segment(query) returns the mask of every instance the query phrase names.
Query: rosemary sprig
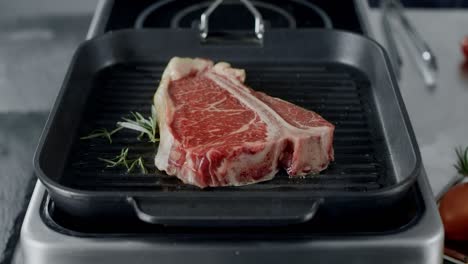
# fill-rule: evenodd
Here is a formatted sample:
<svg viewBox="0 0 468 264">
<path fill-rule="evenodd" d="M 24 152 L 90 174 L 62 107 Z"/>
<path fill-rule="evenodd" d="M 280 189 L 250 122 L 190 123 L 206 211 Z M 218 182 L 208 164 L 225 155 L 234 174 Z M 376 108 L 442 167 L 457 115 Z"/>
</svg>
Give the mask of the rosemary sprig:
<svg viewBox="0 0 468 264">
<path fill-rule="evenodd" d="M 458 172 L 463 175 L 466 176 L 468 176 L 468 148 L 467 146 L 464 150 L 462 149 L 464 148 L 460 147 L 455 150 L 458 159 L 457 164 L 454 165 Z"/>
<path fill-rule="evenodd" d="M 156 113 L 154 105 L 152 107 L 152 113 L 151 117 L 145 118 L 140 113 L 136 112 L 131 112 L 133 119 L 125 118 L 121 118 L 125 121 L 116 123 L 120 127 L 129 129 L 141 132 L 137 139 L 141 140 L 144 135 L 146 135 L 151 143 L 159 142 L 159 138 L 157 136 L 158 131 Z"/>
<path fill-rule="evenodd" d="M 131 164 L 129 168 L 128 167 L 127 172 L 131 172 L 135 167 L 135 166 L 140 168 L 140 172 L 143 174 L 147 174 L 148 172 L 144 164 L 143 158 L 142 157 L 138 157 L 140 158 L 134 160 Z"/>
<path fill-rule="evenodd" d="M 107 163 L 106 167 L 113 167 L 122 166 L 126 168 L 128 173 L 132 172 L 135 168 L 139 168 L 141 173 L 143 174 L 147 174 L 148 172 L 144 164 L 143 158 L 141 157 L 140 157 L 136 159 L 128 159 L 128 153 L 129 149 L 127 148 L 123 148 L 125 149 L 122 149 L 120 154 L 115 157 L 116 158 L 110 159 L 98 158 L 98 159 Z"/>
<path fill-rule="evenodd" d="M 111 136 L 120 130 L 124 128 L 121 127 L 117 127 L 117 128 L 109 132 L 106 128 L 94 130 L 87 136 L 81 137 L 79 138 L 83 140 L 90 139 L 100 137 L 107 138 L 110 144 L 111 142 L 112 144 L 112 140 Z"/>
<path fill-rule="evenodd" d="M 146 118 L 138 112 L 130 112 L 133 119 L 127 118 L 122 118 L 124 122 L 117 122 L 117 128 L 109 132 L 107 129 L 99 129 L 92 131 L 90 135 L 79 138 L 82 140 L 101 137 L 106 138 L 112 143 L 112 135 L 117 132 L 125 128 L 141 132 L 137 139 L 141 140 L 143 136 L 147 136 L 150 142 L 154 143 L 159 141 L 158 134 L 158 130 L 156 112 L 154 105 L 152 105 L 150 117 Z M 132 172 L 134 169 L 138 168 L 143 175 L 149 173 L 144 164 L 144 160 L 141 156 L 135 159 L 129 159 L 128 156 L 129 148 L 123 148 L 120 154 L 111 159 L 97 158 L 107 164 L 106 167 L 113 167 L 122 166 L 126 168 L 128 173 Z"/>
<path fill-rule="evenodd" d="M 121 165 L 125 166 L 128 170 L 129 167 L 127 158 L 129 149 L 127 148 L 125 148 L 121 150 L 121 153 L 112 159 L 110 159 L 98 158 L 98 159 L 107 163 L 109 164 L 105 167 L 115 167 Z"/>
</svg>

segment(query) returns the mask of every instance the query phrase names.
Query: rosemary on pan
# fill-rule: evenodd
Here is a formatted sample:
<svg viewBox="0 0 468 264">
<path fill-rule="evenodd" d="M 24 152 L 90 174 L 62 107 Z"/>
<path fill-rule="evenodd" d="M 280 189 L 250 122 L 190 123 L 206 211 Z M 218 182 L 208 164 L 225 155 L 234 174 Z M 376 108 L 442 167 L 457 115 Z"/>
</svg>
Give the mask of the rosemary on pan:
<svg viewBox="0 0 468 264">
<path fill-rule="evenodd" d="M 95 130 L 94 130 L 87 136 L 81 137 L 79 138 L 83 140 L 101 137 L 103 138 L 107 138 L 110 144 L 111 142 L 112 144 L 112 140 L 111 136 L 120 130 L 124 128 L 121 127 L 117 127 L 117 128 L 109 132 L 108 130 L 104 128 Z"/>
<path fill-rule="evenodd" d="M 79 138 L 83 140 L 96 138 L 100 137 L 108 139 L 109 143 L 112 143 L 112 135 L 121 130 L 125 128 L 128 129 L 140 132 L 138 138 L 140 141 L 145 134 L 148 138 L 151 143 L 159 142 L 158 133 L 158 127 L 155 107 L 152 104 L 151 111 L 151 116 L 147 118 L 143 117 L 143 115 L 138 112 L 129 112 L 134 119 L 126 118 L 121 118 L 125 121 L 121 122 L 117 122 L 117 128 L 111 131 L 104 128 L 93 130 L 90 134 Z"/>
<path fill-rule="evenodd" d="M 140 113 L 136 112 L 131 112 L 133 119 L 123 118 L 124 122 L 119 122 L 116 124 L 120 127 L 141 132 L 137 139 L 141 140 L 144 135 L 146 135 L 150 142 L 154 143 L 160 141 L 157 135 L 158 131 L 156 113 L 154 104 L 151 109 L 151 116 L 147 118 L 143 117 Z"/>
<path fill-rule="evenodd" d="M 136 159 L 132 162 L 131 162 L 130 166 L 127 170 L 127 172 L 132 172 L 135 167 L 138 167 L 140 169 L 140 173 L 145 174 L 149 173 L 148 172 L 144 164 L 143 158 L 142 157 L 138 157 L 140 158 Z"/>
<path fill-rule="evenodd" d="M 457 169 L 459 173 L 465 176 L 468 176 L 468 148 L 467 146 L 464 150 L 462 149 L 464 148 L 460 147 L 455 150 L 458 158 L 457 164 L 454 165 L 456 169 Z"/>
<path fill-rule="evenodd" d="M 141 114 L 137 112 L 131 112 L 132 119 L 128 118 L 121 118 L 125 121 L 117 122 L 117 128 L 111 131 L 104 128 L 92 131 L 90 135 L 81 137 L 82 140 L 91 139 L 100 137 L 105 138 L 112 144 L 112 135 L 123 129 L 128 129 L 140 132 L 138 139 L 141 140 L 146 135 L 151 143 L 159 142 L 156 112 L 154 105 L 152 105 L 150 117 L 146 118 Z M 137 169 L 143 174 L 147 174 L 148 171 L 144 164 L 144 160 L 141 156 L 135 159 L 129 159 L 128 156 L 129 148 L 123 148 L 120 154 L 111 159 L 97 158 L 100 160 L 108 164 L 106 167 L 115 167 L 120 166 L 126 168 L 127 172 L 129 173 Z"/>
<path fill-rule="evenodd" d="M 129 148 L 125 148 L 121 150 L 121 153 L 112 159 L 97 158 L 102 161 L 103 161 L 108 164 L 107 165 L 106 167 L 113 167 L 122 166 L 126 168 L 128 173 L 132 172 L 134 169 L 139 168 L 141 173 L 143 174 L 147 174 L 147 170 L 144 164 L 142 156 L 136 159 L 128 159 L 128 154 Z"/>
</svg>

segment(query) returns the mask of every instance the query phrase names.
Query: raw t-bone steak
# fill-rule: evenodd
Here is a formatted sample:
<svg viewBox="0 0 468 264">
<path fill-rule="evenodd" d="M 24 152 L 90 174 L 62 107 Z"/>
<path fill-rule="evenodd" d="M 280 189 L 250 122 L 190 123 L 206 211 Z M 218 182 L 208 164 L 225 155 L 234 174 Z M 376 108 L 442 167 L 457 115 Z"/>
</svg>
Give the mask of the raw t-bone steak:
<svg viewBox="0 0 468 264">
<path fill-rule="evenodd" d="M 158 89 L 154 97 L 160 132 L 160 144 L 155 160 L 156 167 L 170 175 L 175 175 L 184 182 L 201 187 L 214 186 L 237 186 L 251 184 L 272 179 L 280 168 L 284 168 L 291 177 L 317 173 L 325 169 L 334 158 L 332 143 L 333 139 L 334 126 L 315 113 L 290 103 L 253 90 L 244 85 L 245 70 L 232 68 L 229 63 L 221 62 L 215 64 L 209 60 L 174 57 L 169 63 L 164 72 Z"/>
</svg>

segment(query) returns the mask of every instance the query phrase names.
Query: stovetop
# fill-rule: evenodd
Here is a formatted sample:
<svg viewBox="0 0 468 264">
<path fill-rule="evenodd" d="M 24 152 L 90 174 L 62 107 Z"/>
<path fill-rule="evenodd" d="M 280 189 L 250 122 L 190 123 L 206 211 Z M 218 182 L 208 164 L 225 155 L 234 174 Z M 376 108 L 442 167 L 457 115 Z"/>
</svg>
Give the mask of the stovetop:
<svg viewBox="0 0 468 264">
<path fill-rule="evenodd" d="M 326 0 L 257 0 L 251 1 L 262 15 L 266 25 L 266 29 L 279 28 L 332 28 L 359 33 L 363 32 L 354 1 Z M 201 15 L 213 1 L 183 0 L 176 1 L 170 0 L 157 0 L 121 1 L 117 0 L 113 6 L 105 32 L 110 31 L 131 28 L 196 28 Z M 227 0 L 217 8 L 210 19 L 214 31 L 221 30 L 250 30 L 255 21 L 250 13 L 239 1 Z"/>
<path fill-rule="evenodd" d="M 395 263 L 403 259 L 410 263 L 438 263 L 441 258 L 443 234 L 424 171 L 403 202 L 381 215 L 364 214 L 348 219 L 333 219 L 333 211 L 320 214 L 311 222 L 301 226 L 275 229 L 185 229 L 151 225 L 120 219 L 101 221 L 88 221 L 71 217 L 55 209 L 42 184 L 37 183 L 24 223 L 21 236 L 21 251 L 26 263 L 77 263 L 99 261 L 103 263 L 153 263 L 157 261 L 161 263 L 193 262 L 236 263 L 250 263 L 271 262 L 283 258 L 296 262 L 312 259 L 322 260 L 327 259 L 328 263 L 342 263 L 353 259 L 362 263 Z M 156 30 L 169 27 L 196 29 L 200 13 L 211 2 L 189 1 L 148 1 L 100 0 L 87 38 L 91 38 L 110 31 L 150 26 Z M 275 0 L 267 1 L 252 1 L 263 15 L 267 29 L 325 27 L 368 35 L 362 1 L 316 0 Z M 253 18 L 246 8 L 229 1 L 212 15 L 213 30 L 249 30 L 253 24 Z M 323 18 L 325 13 L 329 20 Z"/>
<path fill-rule="evenodd" d="M 267 263 L 277 260 L 289 260 L 299 263 L 313 259 L 334 263 L 355 260 L 359 263 L 422 263 L 433 264 L 440 263 L 442 254 L 443 232 L 425 174 L 423 173 L 409 195 L 414 197 L 405 200 L 401 208 L 397 207 L 390 211 L 388 215 L 380 215 L 370 221 L 346 223 L 349 219 L 338 219 L 342 224 L 331 223 L 324 219 L 308 226 L 299 227 L 295 229 L 285 228 L 279 230 L 255 229 L 191 229 L 165 228 L 161 226 L 149 226 L 139 223 L 122 222 L 118 218 L 99 225 L 63 215 L 55 210 L 42 184 L 38 182 L 26 215 L 21 235 L 21 254 L 25 264 L 82 263 L 86 261 L 90 263 L 152 263 L 156 260 L 160 263 L 184 263 L 189 259 L 195 263 Z"/>
</svg>

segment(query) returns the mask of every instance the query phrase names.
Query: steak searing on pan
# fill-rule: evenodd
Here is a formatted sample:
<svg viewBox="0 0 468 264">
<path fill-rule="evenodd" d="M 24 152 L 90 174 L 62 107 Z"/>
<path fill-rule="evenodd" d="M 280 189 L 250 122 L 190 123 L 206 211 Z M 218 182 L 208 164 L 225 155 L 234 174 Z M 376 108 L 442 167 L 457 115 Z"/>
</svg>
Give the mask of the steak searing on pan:
<svg viewBox="0 0 468 264">
<path fill-rule="evenodd" d="M 323 171 L 334 158 L 332 145 L 334 126 L 316 113 L 277 98 L 255 91 L 244 85 L 245 70 L 232 68 L 228 63 L 220 62 L 216 64 L 209 60 L 174 57 L 168 64 L 163 74 L 160 85 L 154 97 L 160 132 L 160 144 L 155 160 L 156 167 L 170 175 L 175 175 L 186 183 L 201 187 L 236 186 L 251 184 L 272 179 L 280 168 L 285 168 L 291 177 L 302 176 Z"/>
</svg>

